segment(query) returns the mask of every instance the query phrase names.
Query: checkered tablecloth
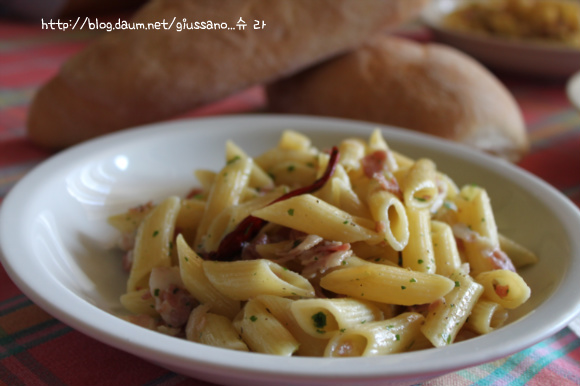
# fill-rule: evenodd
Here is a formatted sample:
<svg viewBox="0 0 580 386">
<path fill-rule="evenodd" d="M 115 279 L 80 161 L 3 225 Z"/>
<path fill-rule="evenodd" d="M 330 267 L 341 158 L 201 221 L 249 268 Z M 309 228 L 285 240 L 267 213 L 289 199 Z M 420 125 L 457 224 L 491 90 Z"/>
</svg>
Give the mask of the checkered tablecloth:
<svg viewBox="0 0 580 386">
<path fill-rule="evenodd" d="M 101 343 L 78 332 L 50 316 L 29 300 L 11 281 L 4 270 L 0 267 L 0 386 L 35 385 L 168 385 L 211 386 L 209 383 L 181 376 Z M 33 167 L 51 155 L 48 151 L 36 147 L 26 139 L 25 120 L 30 101 L 37 88 L 51 77 L 68 57 L 84 47 L 97 33 L 89 31 L 43 31 L 36 24 L 22 24 L 0 21 L 0 202 L 13 185 Z M 532 152 L 520 162 L 521 166 L 552 184 L 580 207 L 580 114 L 568 102 L 565 93 L 564 83 L 499 76 L 515 96 L 524 114 L 532 144 Z M 568 327 L 557 334 L 534 346 L 507 358 L 457 372 L 426 383 L 424 385 L 518 385 L 555 386 L 580 385 L 580 339 Z M 212 115 L 261 110 L 264 105 L 263 91 L 258 87 L 192 112 L 190 116 Z"/>
</svg>

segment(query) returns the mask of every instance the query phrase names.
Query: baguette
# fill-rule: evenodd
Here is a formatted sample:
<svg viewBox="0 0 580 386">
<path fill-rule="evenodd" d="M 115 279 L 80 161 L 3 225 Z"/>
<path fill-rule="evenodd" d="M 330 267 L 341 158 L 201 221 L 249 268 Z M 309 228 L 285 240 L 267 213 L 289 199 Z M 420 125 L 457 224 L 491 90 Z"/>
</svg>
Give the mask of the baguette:
<svg viewBox="0 0 580 386">
<path fill-rule="evenodd" d="M 423 44 L 387 35 L 375 38 L 356 50 L 295 75 L 270 84 L 267 88 L 268 108 L 270 112 L 321 115 L 363 120 L 415 130 L 457 141 L 513 161 L 518 160 L 528 149 L 528 140 L 521 112 L 513 97 L 494 75 L 473 59 L 453 48 L 437 44 Z"/>
<path fill-rule="evenodd" d="M 118 30 L 106 33 L 91 45 L 64 64 L 58 74 L 39 90 L 32 102 L 27 123 L 29 138 L 42 146 L 60 148 L 112 131 L 170 118 L 252 86 L 290 75 L 306 67 L 357 47 L 371 36 L 401 23 L 419 12 L 427 0 L 198 0 L 194 1 L 152 0 L 137 12 L 131 22 L 170 22 L 175 16 L 177 24 L 185 18 L 191 26 L 194 21 L 224 23 L 235 29 L 198 29 L 178 31 L 176 23 L 172 28 L 155 30 Z M 242 30 L 234 27 L 241 17 L 248 26 Z M 266 24 L 263 29 L 253 29 L 256 20 Z"/>
</svg>

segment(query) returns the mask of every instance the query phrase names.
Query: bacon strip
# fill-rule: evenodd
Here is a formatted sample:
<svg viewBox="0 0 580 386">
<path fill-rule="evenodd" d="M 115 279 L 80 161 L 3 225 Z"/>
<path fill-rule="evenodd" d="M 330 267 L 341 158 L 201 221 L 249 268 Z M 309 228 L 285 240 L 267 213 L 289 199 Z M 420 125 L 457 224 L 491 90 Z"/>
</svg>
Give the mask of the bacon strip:
<svg viewBox="0 0 580 386">
<path fill-rule="evenodd" d="M 390 176 L 391 171 L 388 167 L 387 161 L 389 156 L 385 150 L 378 150 L 366 156 L 360 161 L 365 175 L 369 178 L 375 179 L 384 190 L 402 199 L 402 193 L 399 185 L 396 179 L 392 176 L 389 178 L 386 177 L 384 172 L 387 172 Z"/>
</svg>

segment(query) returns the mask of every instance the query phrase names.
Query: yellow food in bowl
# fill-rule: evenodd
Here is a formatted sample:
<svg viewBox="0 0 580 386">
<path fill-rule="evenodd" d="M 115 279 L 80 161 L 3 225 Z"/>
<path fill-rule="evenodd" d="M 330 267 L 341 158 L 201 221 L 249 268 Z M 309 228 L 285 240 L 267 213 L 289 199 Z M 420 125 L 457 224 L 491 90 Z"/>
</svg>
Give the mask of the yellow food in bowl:
<svg viewBox="0 0 580 386">
<path fill-rule="evenodd" d="M 452 29 L 511 39 L 557 43 L 574 47 L 580 49 L 580 3 L 567 0 L 490 0 L 473 2 L 459 8 L 449 14 L 444 20 L 444 25 Z"/>
</svg>

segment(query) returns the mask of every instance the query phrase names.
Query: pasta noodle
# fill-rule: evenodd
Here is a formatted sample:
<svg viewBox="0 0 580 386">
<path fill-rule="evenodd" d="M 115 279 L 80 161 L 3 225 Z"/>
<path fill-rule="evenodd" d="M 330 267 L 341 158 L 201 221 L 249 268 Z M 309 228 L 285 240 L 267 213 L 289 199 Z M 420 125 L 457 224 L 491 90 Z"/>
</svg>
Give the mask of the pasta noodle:
<svg viewBox="0 0 580 386">
<path fill-rule="evenodd" d="M 474 306 L 466 323 L 469 328 L 477 333 L 482 334 L 489 333 L 503 325 L 508 316 L 507 310 L 497 303 L 483 299 L 480 299 Z"/>
<path fill-rule="evenodd" d="M 265 305 L 256 299 L 251 299 L 235 318 L 233 324 L 242 339 L 252 351 L 283 356 L 290 356 L 298 350 L 299 343 L 292 335 L 268 310 Z"/>
<path fill-rule="evenodd" d="M 316 338 L 336 333 L 350 326 L 382 319 L 382 313 L 377 307 L 371 304 L 360 300 L 345 298 L 338 298 L 336 299 L 310 299 L 298 300 L 292 303 L 291 308 L 291 312 L 298 323 L 305 332 Z"/>
<path fill-rule="evenodd" d="M 421 332 L 419 328 L 425 317 L 418 313 L 405 313 L 390 319 L 357 325 L 346 329 L 330 340 L 325 352 L 325 356 L 334 357 L 371 356 L 383 355 L 406 351 L 412 348 L 416 339 L 420 339 Z"/>
<path fill-rule="evenodd" d="M 210 346 L 284 356 L 346 357 L 383 355 L 446 346 L 465 337 L 490 333 L 505 324 L 509 311 L 522 305 L 532 292 L 516 269 L 537 262 L 536 254 L 497 230 L 490 198 L 483 187 L 472 185 L 459 186 L 430 159 L 409 157 L 391 149 L 379 129 L 372 131 L 367 139 L 345 138 L 329 151 L 316 149 L 310 138 L 291 129 L 283 132 L 276 146 L 253 158 L 232 141 L 225 142 L 225 165 L 217 171 L 196 170 L 199 185 L 185 197 L 170 196 L 156 203 L 150 201 L 107 219 L 120 234 L 118 246 L 124 253 L 123 264 L 128 273 L 125 292 L 119 301 L 131 315 L 125 319 L 147 328 Z"/>
<path fill-rule="evenodd" d="M 467 274 L 457 271 L 449 276 L 455 283 L 454 289 L 444 296 L 442 300 L 437 301 L 431 304 L 425 322 L 420 329 L 435 347 L 442 347 L 450 344 L 455 341 L 456 336 L 470 315 L 473 308 L 479 299 L 483 291 L 483 287 L 473 281 Z"/>
<path fill-rule="evenodd" d="M 203 261 L 203 269 L 210 282 L 223 294 L 233 299 L 240 300 L 247 300 L 258 295 L 263 294 L 293 297 L 314 297 L 314 290 L 311 284 L 302 276 L 266 259 L 229 262 L 223 262 Z"/>
<path fill-rule="evenodd" d="M 361 299 L 366 299 L 383 303 L 409 306 L 419 304 L 432 303 L 453 289 L 454 285 L 453 281 L 440 275 L 424 273 L 393 266 L 377 264 L 366 264 L 358 266 L 338 269 L 328 274 L 321 279 L 321 286 L 326 289 L 337 293 Z"/>
<path fill-rule="evenodd" d="M 226 348 L 241 351 L 249 351 L 248 347 L 240 337 L 231 320 L 225 316 L 207 312 L 203 306 L 199 306 L 191 312 L 187 325 L 185 328 L 186 338 L 189 340 L 212 346 Z"/>
<path fill-rule="evenodd" d="M 148 287 L 149 276 L 152 268 L 162 266 L 168 267 L 172 265 L 172 240 L 175 222 L 179 212 L 180 206 L 180 199 L 174 196 L 166 199 L 151 211 L 139 226 L 136 237 L 135 246 L 133 252 L 133 261 L 127 283 L 127 290 L 128 292 Z"/>
<path fill-rule="evenodd" d="M 475 280 L 483 286 L 484 290 L 484 297 L 499 304 L 505 308 L 512 309 L 518 307 L 530 298 L 531 291 L 521 276 L 515 272 L 507 270 L 493 270 L 481 273 L 475 277 Z"/>
</svg>

